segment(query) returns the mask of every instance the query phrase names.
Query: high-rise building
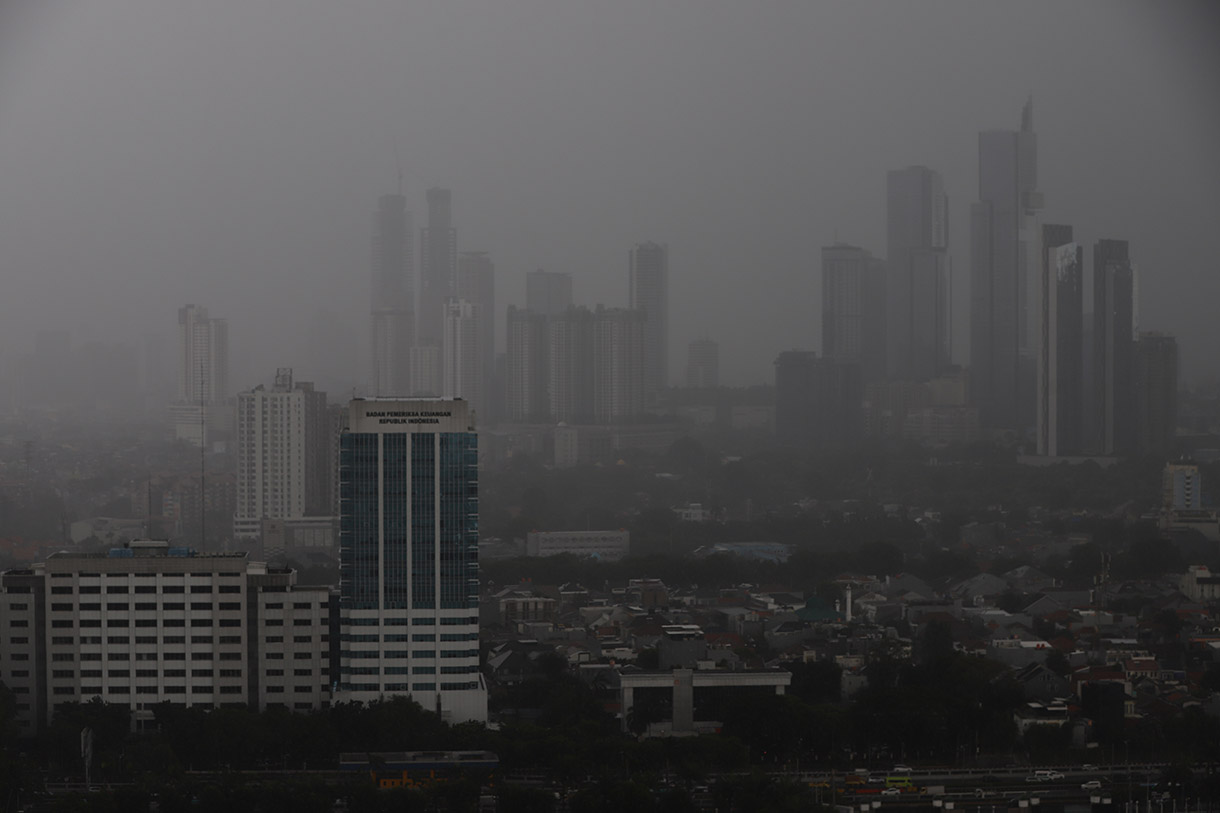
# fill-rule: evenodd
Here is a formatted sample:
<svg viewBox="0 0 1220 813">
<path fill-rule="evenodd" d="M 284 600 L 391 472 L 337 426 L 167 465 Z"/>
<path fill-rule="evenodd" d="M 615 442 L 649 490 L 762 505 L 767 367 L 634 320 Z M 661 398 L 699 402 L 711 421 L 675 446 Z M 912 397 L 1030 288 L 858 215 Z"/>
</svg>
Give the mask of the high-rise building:
<svg viewBox="0 0 1220 813">
<path fill-rule="evenodd" d="M 505 413 L 508 420 L 514 422 L 546 422 L 549 418 L 549 396 L 548 392 L 549 362 L 548 354 L 549 344 L 547 316 L 510 306 L 507 311 L 507 332 L 505 382 L 506 396 Z"/>
<path fill-rule="evenodd" d="M 865 381 L 879 381 L 886 375 L 887 299 L 886 264 L 861 248 L 844 243 L 822 248 L 822 351 L 825 358 L 838 362 L 859 364 Z"/>
<path fill-rule="evenodd" d="M 1134 371 L 1133 376 L 1135 411 L 1135 444 L 1137 454 L 1169 456 L 1174 450 L 1177 422 L 1178 346 L 1175 338 L 1171 335 L 1153 332 L 1140 332 L 1134 347 Z"/>
<path fill-rule="evenodd" d="M 527 302 L 526 309 L 533 313 L 549 317 L 560 314 L 573 304 L 572 277 L 568 272 L 550 272 L 539 269 L 526 274 Z"/>
<path fill-rule="evenodd" d="M 843 446 L 859 439 L 861 431 L 863 388 L 859 364 L 839 362 L 818 357 L 814 352 L 793 350 L 780 353 L 775 362 L 775 431 L 780 443 L 793 447 L 822 449 Z"/>
<path fill-rule="evenodd" d="M 294 382 L 291 368 L 278 369 L 271 390 L 260 386 L 237 396 L 237 506 L 234 521 L 234 537 L 240 540 L 254 540 L 261 536 L 263 519 L 291 520 L 330 516 L 332 491 L 330 457 L 333 436 L 325 392 L 315 391 L 311 382 Z"/>
<path fill-rule="evenodd" d="M 615 423 L 636 417 L 643 412 L 645 404 L 648 324 L 646 312 L 635 309 L 607 308 L 599 305 L 594 315 L 593 351 L 594 377 L 593 388 L 594 420 L 599 423 Z"/>
<path fill-rule="evenodd" d="M 339 680 L 342 699 L 367 702 L 394 695 L 407 695 L 451 722 L 486 721 L 486 691 L 479 674 L 478 575 L 478 437 L 465 401 L 446 399 L 354 399 L 349 405 L 348 429 L 341 438 L 340 623 L 343 636 Z"/>
<path fill-rule="evenodd" d="M 478 385 L 482 401 L 475 405 L 480 422 L 485 425 L 499 417 L 494 414 L 496 406 L 493 396 L 495 373 L 495 280 L 494 265 L 487 252 L 462 252 L 458 258 L 454 288 L 454 296 L 467 302 L 473 307 L 479 362 Z"/>
<path fill-rule="evenodd" d="M 417 343 L 440 347 L 446 301 L 453 293 L 457 256 L 457 235 L 452 223 L 452 201 L 450 189 L 434 188 L 427 189 L 428 222 L 421 232 L 421 280 L 417 321 Z"/>
<path fill-rule="evenodd" d="M 485 402 L 484 378 L 485 368 L 484 348 L 480 342 L 481 338 L 479 320 L 484 311 L 467 300 L 452 297 L 446 302 L 442 352 L 443 366 L 441 393 L 446 397 L 460 398 L 468 402 L 475 416 L 482 414 Z"/>
<path fill-rule="evenodd" d="M 1134 297 L 1134 281 L 1126 240 L 1101 239 L 1093 247 L 1094 385 L 1096 389 L 1095 403 L 1097 415 L 1094 451 L 1104 455 L 1124 455 L 1134 452 L 1132 396 Z"/>
<path fill-rule="evenodd" d="M 405 395 L 409 390 L 410 350 L 414 343 L 413 248 L 411 220 L 404 195 L 400 193 L 381 196 L 375 213 L 372 244 L 371 325 L 372 349 L 372 392 L 381 396 Z"/>
<path fill-rule="evenodd" d="M 571 306 L 561 313 L 548 318 L 548 382 L 550 419 L 557 422 L 586 423 L 593 421 L 595 364 L 594 355 L 594 314 L 586 307 Z"/>
<path fill-rule="evenodd" d="M 228 333 L 226 320 L 209 318 L 207 308 L 187 304 L 178 311 L 179 333 L 178 379 L 177 402 L 170 408 L 176 438 L 198 446 L 205 446 L 216 432 L 225 432 L 232 420 L 226 402 L 228 395 Z"/>
<path fill-rule="evenodd" d="M 1034 385 L 1033 360 L 1033 324 L 1030 289 L 1034 281 L 1029 266 L 1038 260 L 1036 217 L 1043 204 L 1037 188 L 1036 136 L 1032 129 L 1032 99 L 1024 106 L 1020 131 L 987 131 L 979 134 L 979 201 L 971 206 L 971 379 L 984 428 L 1021 431 L 1033 422 Z"/>
<path fill-rule="evenodd" d="M 686 387 L 691 388 L 715 388 L 719 386 L 719 375 L 720 359 L 718 343 L 710 339 L 698 339 L 690 343 L 688 347 L 688 358 L 686 378 Z"/>
<path fill-rule="evenodd" d="M 948 253 L 948 205 L 940 173 L 921 166 L 913 166 L 887 173 L 886 343 L 887 374 L 890 379 L 924 381 L 934 378 L 948 367 L 950 346 L 950 273 Z"/>
<path fill-rule="evenodd" d="M 1171 463 L 1165 465 L 1162 478 L 1162 508 L 1166 510 L 1202 510 L 1202 489 L 1201 474 L 1197 464 L 1187 462 Z"/>
<path fill-rule="evenodd" d="M 629 307 L 640 311 L 645 315 L 644 342 L 643 398 L 645 406 L 655 406 L 660 393 L 669 386 L 668 366 L 669 360 L 668 325 L 669 314 L 668 249 L 664 245 L 648 242 L 635 245 L 629 253 Z"/>
<path fill-rule="evenodd" d="M 1047 224 L 1042 227 L 1043 260 L 1040 289 L 1039 342 L 1037 360 L 1037 402 L 1036 425 L 1038 454 L 1050 456 L 1082 454 L 1085 445 L 1082 430 L 1083 400 L 1083 248 L 1072 241 L 1072 226 Z"/>
</svg>

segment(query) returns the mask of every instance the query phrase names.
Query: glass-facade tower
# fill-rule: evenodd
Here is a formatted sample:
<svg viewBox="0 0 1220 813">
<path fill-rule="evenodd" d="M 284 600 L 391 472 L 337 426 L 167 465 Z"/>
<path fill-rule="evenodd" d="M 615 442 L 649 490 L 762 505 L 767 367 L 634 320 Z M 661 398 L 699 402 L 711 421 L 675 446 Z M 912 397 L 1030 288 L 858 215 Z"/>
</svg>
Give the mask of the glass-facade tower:
<svg viewBox="0 0 1220 813">
<path fill-rule="evenodd" d="M 477 441 L 468 404 L 460 399 L 355 399 L 349 405 L 349 427 L 340 440 L 340 693 L 345 699 L 365 702 L 404 693 L 453 722 L 486 719 L 486 694 L 478 671 L 478 502 Z"/>
</svg>

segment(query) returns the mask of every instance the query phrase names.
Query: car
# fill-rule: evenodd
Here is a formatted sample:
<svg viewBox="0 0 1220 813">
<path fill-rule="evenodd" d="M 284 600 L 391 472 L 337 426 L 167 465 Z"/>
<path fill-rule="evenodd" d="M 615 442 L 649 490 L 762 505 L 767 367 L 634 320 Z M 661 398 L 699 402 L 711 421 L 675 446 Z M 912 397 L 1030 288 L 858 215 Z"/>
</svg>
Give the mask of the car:
<svg viewBox="0 0 1220 813">
<path fill-rule="evenodd" d="M 1029 775 L 1025 777 L 1025 783 L 1035 783 L 1044 781 L 1042 776 L 1035 775 Z"/>
<path fill-rule="evenodd" d="M 868 777 L 867 782 L 869 784 L 882 784 L 886 782 L 886 778 L 885 775 L 879 774 L 873 774 Z"/>
<path fill-rule="evenodd" d="M 989 792 L 982 788 L 974 788 L 973 794 L 975 798 L 985 798 L 989 796 Z"/>
<path fill-rule="evenodd" d="M 1094 771 L 1098 770 L 1096 765 L 1088 763 L 1086 763 L 1080 766 L 1080 770 L 1085 771 Z"/>
<path fill-rule="evenodd" d="M 895 764 L 891 770 L 891 774 L 908 774 L 912 773 L 912 768 L 906 765 L 902 764 Z"/>
<path fill-rule="evenodd" d="M 1094 780 L 1087 781 L 1081 784 L 1081 790 L 1100 790 L 1103 784 L 1098 780 L 1094 779 Z"/>
<path fill-rule="evenodd" d="M 901 789 L 897 787 L 888 787 L 881 791 L 881 796 L 897 796 L 901 795 Z"/>
</svg>

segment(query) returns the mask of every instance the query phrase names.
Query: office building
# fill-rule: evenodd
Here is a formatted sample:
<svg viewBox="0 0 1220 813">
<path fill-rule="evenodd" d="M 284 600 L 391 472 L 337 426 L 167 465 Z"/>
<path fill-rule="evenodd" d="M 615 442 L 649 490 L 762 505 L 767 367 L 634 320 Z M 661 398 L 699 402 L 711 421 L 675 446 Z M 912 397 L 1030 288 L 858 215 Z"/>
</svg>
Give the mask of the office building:
<svg viewBox="0 0 1220 813">
<path fill-rule="evenodd" d="M 688 347 L 688 358 L 686 378 L 686 387 L 691 388 L 697 388 L 706 389 L 719 387 L 719 377 L 720 359 L 718 342 L 708 339 L 700 339 L 691 342 Z"/>
<path fill-rule="evenodd" d="M 1103 239 L 1096 242 L 1093 248 L 1093 354 L 1096 418 L 1095 452 L 1104 455 L 1126 455 L 1134 452 L 1134 427 L 1132 375 L 1133 371 L 1134 277 L 1129 258 L 1127 241 Z"/>
<path fill-rule="evenodd" d="M 984 429 L 1022 432 L 1033 423 L 1034 386 L 1033 333 L 1030 289 L 1033 282 L 1028 265 L 1037 260 L 1036 216 L 1043 204 L 1037 188 L 1036 137 L 1032 127 L 1032 99 L 1024 106 L 1020 131 L 986 131 L 979 134 L 979 199 L 971 208 L 971 380 Z"/>
<path fill-rule="evenodd" d="M 427 225 L 421 231 L 421 274 L 417 323 L 417 344 L 441 347 L 445 304 L 453 292 L 457 255 L 457 235 L 452 223 L 452 198 L 450 190 L 433 187 L 426 191 L 428 215 Z"/>
<path fill-rule="evenodd" d="M 495 280 L 494 265 L 487 252 L 462 252 L 458 257 L 453 296 L 470 304 L 473 310 L 479 370 L 477 376 L 480 401 L 474 405 L 480 422 L 484 425 L 498 418 L 495 399 L 492 395 L 495 381 L 495 339 L 496 333 Z"/>
<path fill-rule="evenodd" d="M 546 557 L 564 554 L 594 558 L 604 561 L 619 561 L 630 553 L 630 532 L 625 530 L 587 530 L 585 531 L 556 531 L 546 532 L 530 531 L 526 538 L 525 556 L 534 557 Z"/>
<path fill-rule="evenodd" d="M 859 364 L 839 362 L 819 357 L 814 352 L 793 350 L 780 353 L 775 362 L 775 428 L 778 441 L 787 446 L 810 449 L 822 449 L 845 446 L 857 441 L 861 435 L 863 388 Z"/>
<path fill-rule="evenodd" d="M 380 197 L 375 215 L 372 243 L 371 316 L 372 366 L 372 392 L 380 396 L 404 395 L 409 392 L 410 354 L 414 341 L 414 301 L 413 244 L 411 220 L 403 194 L 399 193 Z"/>
<path fill-rule="evenodd" d="M 319 709 L 331 702 L 331 605 L 329 588 L 297 586 L 295 571 L 250 561 L 245 553 L 201 554 L 160 541 L 139 540 L 103 553 L 57 553 L 27 569 L 6 571 L 0 578 L 0 591 L 6 603 L 6 634 L 0 638 L 0 678 L 14 693 L 19 728 L 27 736 L 46 729 L 59 705 L 98 699 L 130 708 L 137 726 L 150 723 L 155 704 L 262 709 L 277 705 L 300 711 Z"/>
<path fill-rule="evenodd" d="M 1163 470 L 1162 483 L 1162 508 L 1166 510 L 1199 510 L 1203 509 L 1201 475 L 1197 464 L 1186 462 L 1166 464 Z"/>
<path fill-rule="evenodd" d="M 532 313 L 548 317 L 560 314 L 573 304 L 572 281 L 571 274 L 564 272 L 550 272 L 539 269 L 526 274 L 526 309 Z"/>
<path fill-rule="evenodd" d="M 1043 257 L 1040 286 L 1036 429 L 1038 455 L 1055 456 L 1082 455 L 1085 446 L 1082 429 L 1083 409 L 1083 248 L 1072 241 L 1072 229 L 1069 225 L 1047 225 L 1042 226 Z"/>
<path fill-rule="evenodd" d="M 314 390 L 311 382 L 294 382 L 291 368 L 280 368 L 271 389 L 261 386 L 237 396 L 237 507 L 234 519 L 234 537 L 244 542 L 261 539 L 264 520 L 296 520 L 331 516 L 331 446 L 334 438 L 325 393 Z"/>
<path fill-rule="evenodd" d="M 894 380 L 926 381 L 940 374 L 949 364 L 950 338 L 950 273 L 948 253 L 948 205 L 940 174 L 921 165 L 887 173 L 887 246 L 885 299 L 886 303 L 886 350 L 887 376 Z"/>
<path fill-rule="evenodd" d="M 594 351 L 594 314 L 586 307 L 571 306 L 561 313 L 550 317 L 547 324 L 548 344 L 548 377 L 549 413 L 551 421 L 571 424 L 592 422 L 595 410 L 594 389 L 595 370 Z"/>
<path fill-rule="evenodd" d="M 1177 422 L 1178 346 L 1173 335 L 1151 332 L 1140 332 L 1134 347 L 1134 366 L 1133 379 L 1134 393 L 1135 445 L 1137 454 L 1167 456 L 1174 452 Z"/>
<path fill-rule="evenodd" d="M 594 315 L 593 338 L 593 363 L 594 367 L 593 398 L 594 421 L 598 423 L 617 423 L 636 417 L 642 413 L 645 407 L 648 323 L 646 313 L 636 309 L 605 308 L 599 305 Z"/>
<path fill-rule="evenodd" d="M 514 422 L 546 422 L 549 418 L 549 341 L 547 317 L 509 305 L 507 312 L 507 333 L 505 381 L 506 397 L 505 412 L 507 420 Z"/>
<path fill-rule="evenodd" d="M 668 367 L 669 359 L 669 312 L 668 251 L 666 246 L 650 242 L 634 245 L 629 254 L 629 307 L 642 312 L 645 316 L 644 331 L 644 362 L 643 381 L 645 406 L 656 406 L 658 397 L 669 385 Z"/>
<path fill-rule="evenodd" d="M 228 402 L 228 339 L 227 320 L 210 318 L 206 308 L 187 304 L 178 311 L 179 339 L 177 400 L 171 407 L 171 416 L 176 438 L 197 446 L 207 446 L 214 437 L 227 431 L 232 423 Z"/>
<path fill-rule="evenodd" d="M 478 439 L 465 401 L 446 399 L 356 399 L 349 404 L 348 429 L 341 438 L 340 622 L 343 637 L 339 680 L 342 699 L 367 702 L 405 694 L 451 722 L 486 721 L 486 692 L 479 673 L 478 612 Z"/>
<path fill-rule="evenodd" d="M 824 358 L 837 362 L 859 364 L 865 381 L 880 381 L 886 376 L 887 298 L 886 264 L 861 248 L 844 243 L 822 248 L 822 350 Z"/>
</svg>

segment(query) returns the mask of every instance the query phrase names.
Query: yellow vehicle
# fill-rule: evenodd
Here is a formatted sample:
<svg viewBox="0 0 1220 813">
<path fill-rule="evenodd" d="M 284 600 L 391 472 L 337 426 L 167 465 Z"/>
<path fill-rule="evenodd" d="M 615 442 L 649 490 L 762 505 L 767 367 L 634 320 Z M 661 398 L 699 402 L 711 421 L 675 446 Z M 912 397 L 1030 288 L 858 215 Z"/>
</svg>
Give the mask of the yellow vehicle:
<svg viewBox="0 0 1220 813">
<path fill-rule="evenodd" d="M 885 784 L 887 788 L 913 789 L 915 786 L 910 776 L 887 776 Z"/>
</svg>

